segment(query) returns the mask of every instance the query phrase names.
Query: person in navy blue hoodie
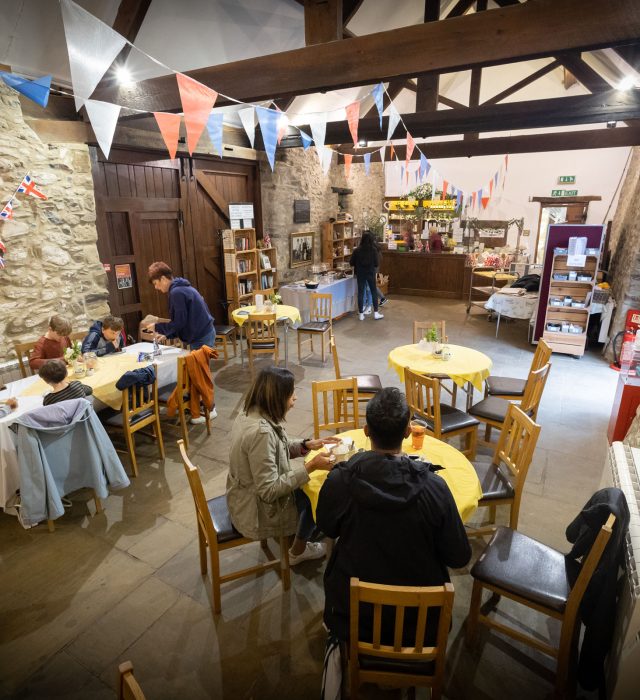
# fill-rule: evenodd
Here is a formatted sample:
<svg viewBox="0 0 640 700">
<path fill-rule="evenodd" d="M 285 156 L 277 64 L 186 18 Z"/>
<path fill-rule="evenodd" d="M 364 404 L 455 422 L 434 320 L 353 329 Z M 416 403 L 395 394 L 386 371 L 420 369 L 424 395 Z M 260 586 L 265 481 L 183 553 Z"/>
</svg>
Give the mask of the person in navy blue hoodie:
<svg viewBox="0 0 640 700">
<path fill-rule="evenodd" d="M 165 323 L 157 323 L 148 325 L 146 329 L 168 338 L 178 338 L 194 350 L 206 345 L 211 348 L 215 347 L 215 332 L 214 321 L 205 301 L 198 291 L 192 287 L 189 281 L 180 277 L 174 277 L 171 269 L 165 262 L 153 262 L 148 269 L 148 277 L 155 289 L 169 295 L 169 309 L 170 321 Z"/>
<path fill-rule="evenodd" d="M 91 327 L 88 334 L 84 339 L 82 343 L 82 353 L 93 352 L 98 356 L 119 352 L 126 344 L 126 336 L 124 332 L 124 323 L 122 319 L 108 314 L 102 321 L 96 321 Z"/>
</svg>

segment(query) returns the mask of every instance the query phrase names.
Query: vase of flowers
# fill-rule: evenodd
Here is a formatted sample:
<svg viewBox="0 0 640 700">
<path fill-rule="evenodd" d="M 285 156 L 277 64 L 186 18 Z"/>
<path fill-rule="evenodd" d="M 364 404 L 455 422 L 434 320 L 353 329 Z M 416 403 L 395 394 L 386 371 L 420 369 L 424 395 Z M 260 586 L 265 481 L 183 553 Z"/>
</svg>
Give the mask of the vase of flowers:
<svg viewBox="0 0 640 700">
<path fill-rule="evenodd" d="M 423 350 L 429 353 L 433 353 L 437 351 L 440 345 L 440 341 L 437 328 L 434 323 L 433 326 L 426 331 L 423 338 L 419 341 L 419 347 Z"/>
<path fill-rule="evenodd" d="M 269 299 L 274 305 L 281 304 L 282 304 L 282 298 L 280 294 L 276 292 L 275 292 L 270 295 Z"/>
<path fill-rule="evenodd" d="M 72 366 L 74 370 L 74 374 L 81 377 L 85 375 L 86 370 L 82 355 L 81 345 L 78 340 L 73 340 L 71 346 L 66 349 L 64 354 L 64 358 L 67 363 Z"/>
</svg>

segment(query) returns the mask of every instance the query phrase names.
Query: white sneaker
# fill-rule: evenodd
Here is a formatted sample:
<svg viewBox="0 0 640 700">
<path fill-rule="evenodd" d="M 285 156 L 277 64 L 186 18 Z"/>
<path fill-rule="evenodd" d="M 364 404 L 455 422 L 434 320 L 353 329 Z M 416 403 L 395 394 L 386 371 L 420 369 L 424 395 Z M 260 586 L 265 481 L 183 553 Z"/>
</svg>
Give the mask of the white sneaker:
<svg viewBox="0 0 640 700">
<path fill-rule="evenodd" d="M 210 418 L 213 419 L 217 418 L 218 415 L 216 410 L 215 406 L 214 406 L 210 413 Z"/>
<path fill-rule="evenodd" d="M 326 546 L 322 543 L 307 542 L 305 549 L 300 555 L 293 555 L 289 550 L 289 562 L 290 566 L 294 566 L 303 561 L 323 558 L 326 554 Z"/>
<path fill-rule="evenodd" d="M 359 320 L 362 321 L 365 319 L 364 313 L 360 313 L 359 316 Z"/>
<path fill-rule="evenodd" d="M 366 315 L 370 315 L 372 312 L 372 308 L 371 306 L 367 306 L 364 310 L 364 314 Z"/>
<path fill-rule="evenodd" d="M 378 312 L 375 312 L 374 315 L 374 319 L 377 320 L 384 318 L 384 315 Z"/>
<path fill-rule="evenodd" d="M 190 418 L 190 423 L 195 425 L 200 424 L 204 424 L 206 421 L 206 417 L 201 415 L 195 418 Z"/>
</svg>

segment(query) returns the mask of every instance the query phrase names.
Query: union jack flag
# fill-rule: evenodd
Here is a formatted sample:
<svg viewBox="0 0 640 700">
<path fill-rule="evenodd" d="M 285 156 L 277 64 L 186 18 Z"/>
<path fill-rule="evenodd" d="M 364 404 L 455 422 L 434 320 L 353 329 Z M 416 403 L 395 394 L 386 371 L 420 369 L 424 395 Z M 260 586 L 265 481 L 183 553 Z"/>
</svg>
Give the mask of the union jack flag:
<svg viewBox="0 0 640 700">
<path fill-rule="evenodd" d="M 12 203 L 10 200 L 0 212 L 0 218 L 4 220 L 8 220 L 13 218 L 13 208 Z"/>
<path fill-rule="evenodd" d="M 20 193 L 24 193 L 38 198 L 44 200 L 48 199 L 43 193 L 36 188 L 36 184 L 30 176 L 26 175 L 23 180 L 17 191 Z"/>
<path fill-rule="evenodd" d="M 6 252 L 6 248 L 2 241 L 0 239 L 0 250 L 2 253 Z"/>
<path fill-rule="evenodd" d="M 5 263 L 3 258 L 4 257 L 0 256 L 0 269 L 1 269 L 5 267 Z"/>
</svg>

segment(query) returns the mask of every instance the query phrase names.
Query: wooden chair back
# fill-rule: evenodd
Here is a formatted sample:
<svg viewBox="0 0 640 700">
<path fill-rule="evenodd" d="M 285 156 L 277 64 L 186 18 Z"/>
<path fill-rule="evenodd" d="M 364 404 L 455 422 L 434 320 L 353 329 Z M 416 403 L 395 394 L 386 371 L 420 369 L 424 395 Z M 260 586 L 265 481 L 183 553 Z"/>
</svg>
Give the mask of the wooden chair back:
<svg viewBox="0 0 640 700">
<path fill-rule="evenodd" d="M 335 376 L 336 380 L 342 379 L 341 375 L 339 362 L 339 358 L 334 336 L 331 334 L 330 343 L 330 347 L 332 355 Z"/>
<path fill-rule="evenodd" d="M 430 330 L 435 326 L 439 336 L 440 342 L 444 343 L 448 342 L 445 328 L 446 324 L 445 320 L 435 321 L 413 321 L 413 344 L 418 343 L 423 338 L 426 331 Z"/>
<path fill-rule="evenodd" d="M 552 350 L 548 343 L 541 338 L 539 338 L 530 369 L 534 371 L 543 368 L 549 361 L 552 354 Z"/>
<path fill-rule="evenodd" d="M 440 698 L 444 677 L 447 643 L 454 599 L 454 589 L 451 583 L 433 587 L 417 587 L 391 586 L 361 582 L 356 578 L 350 578 L 350 654 L 351 698 L 357 698 L 360 684 L 369 681 L 381 684 L 409 686 L 422 685 L 432 687 L 431 698 Z M 360 655 L 400 662 L 404 669 L 412 662 L 434 662 L 433 675 L 413 674 L 406 670 L 375 671 L 363 671 L 359 665 Z M 373 604 L 373 632 L 371 642 L 359 639 L 359 613 L 361 603 Z M 395 608 L 395 619 L 393 645 L 381 643 L 382 613 L 383 606 Z M 409 608 L 417 609 L 417 619 L 414 645 L 403 647 L 403 638 L 405 611 Z M 428 618 L 439 609 L 439 618 L 435 646 L 425 646 L 425 636 Z"/>
<path fill-rule="evenodd" d="M 253 360 L 255 355 L 274 355 L 274 364 L 278 364 L 278 342 L 276 320 L 276 312 L 270 313 L 252 313 L 247 317 L 246 326 L 246 335 L 248 350 L 250 369 L 252 373 L 254 369 Z"/>
<path fill-rule="evenodd" d="M 191 461 L 187 454 L 186 448 L 183 441 L 179 439 L 178 443 L 182 459 L 185 472 L 188 480 L 195 506 L 196 516 L 199 527 L 204 535 L 208 545 L 214 553 L 218 550 L 217 534 L 214 527 L 210 512 L 207 505 L 207 500 L 204 491 L 199 470 Z"/>
<path fill-rule="evenodd" d="M 314 426 L 314 435 L 316 439 L 320 437 L 320 431 L 328 431 L 334 434 L 343 430 L 357 429 L 359 427 L 358 394 L 357 381 L 355 377 L 344 379 L 312 382 L 312 395 Z"/>
<path fill-rule="evenodd" d="M 406 400 L 412 415 L 416 414 L 424 419 L 433 423 L 433 436 L 439 439 L 441 434 L 440 388 L 438 379 L 422 375 L 405 368 L 405 390 Z"/>
<path fill-rule="evenodd" d="M 76 340 L 81 341 L 88 335 L 88 331 L 77 331 L 72 333 L 68 336 L 72 342 Z"/>
<path fill-rule="evenodd" d="M 141 688 L 133 674 L 133 665 L 129 660 L 120 664 L 118 668 L 119 675 L 118 684 L 118 700 L 145 700 L 145 696 Z"/>
<path fill-rule="evenodd" d="M 316 293 L 312 293 L 310 296 L 310 321 L 327 321 L 332 325 L 332 294 Z"/>
<path fill-rule="evenodd" d="M 548 363 L 539 369 L 530 371 L 529 373 L 520 407 L 524 412 L 531 415 L 535 419 L 537 416 L 538 409 L 550 370 L 552 364 Z"/>
<path fill-rule="evenodd" d="M 30 340 L 32 341 L 18 342 L 14 342 L 14 349 L 17 356 L 20 372 L 22 377 L 25 378 L 33 374 L 29 363 L 30 355 L 38 340 Z"/>
</svg>

